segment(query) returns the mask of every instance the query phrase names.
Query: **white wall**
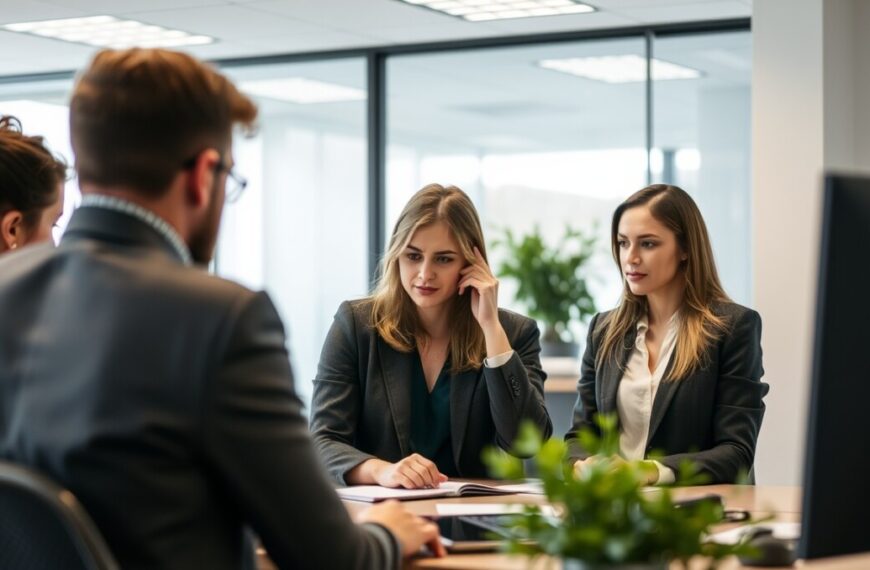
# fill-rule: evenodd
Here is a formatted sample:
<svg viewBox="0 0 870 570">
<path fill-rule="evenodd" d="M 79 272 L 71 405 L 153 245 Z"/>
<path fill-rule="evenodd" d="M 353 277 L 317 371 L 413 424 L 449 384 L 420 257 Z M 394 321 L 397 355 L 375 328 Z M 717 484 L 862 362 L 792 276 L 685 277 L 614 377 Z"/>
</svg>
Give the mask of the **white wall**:
<svg viewBox="0 0 870 570">
<path fill-rule="evenodd" d="M 818 231 L 821 212 L 820 190 L 823 171 L 830 168 L 856 170 L 867 167 L 870 160 L 870 112 L 865 108 L 870 89 L 870 38 L 861 32 L 870 26 L 870 8 L 861 0 L 761 0 L 753 3 L 753 37 L 754 43 L 752 113 L 753 132 L 754 290 L 757 309 L 762 313 L 765 379 L 772 386 L 756 459 L 757 481 L 764 484 L 801 484 L 807 415 L 818 252 Z"/>
<path fill-rule="evenodd" d="M 765 484 L 799 484 L 806 417 L 806 398 L 809 373 L 813 300 L 816 270 L 819 199 L 819 178 L 823 168 L 823 0 L 765 0 L 754 2 L 752 24 L 754 45 L 752 91 L 753 161 L 754 296 L 757 310 L 762 314 L 765 379 L 771 387 L 764 424 L 756 456 L 757 482 Z"/>
</svg>

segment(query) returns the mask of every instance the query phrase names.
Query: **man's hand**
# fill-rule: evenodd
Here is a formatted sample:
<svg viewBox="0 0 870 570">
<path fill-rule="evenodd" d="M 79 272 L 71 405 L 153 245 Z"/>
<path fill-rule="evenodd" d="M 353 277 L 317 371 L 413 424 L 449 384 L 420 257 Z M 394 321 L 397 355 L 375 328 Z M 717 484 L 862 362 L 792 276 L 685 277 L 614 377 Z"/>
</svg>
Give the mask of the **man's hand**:
<svg viewBox="0 0 870 570">
<path fill-rule="evenodd" d="M 416 554 L 425 543 L 436 557 L 446 556 L 446 552 L 440 540 L 438 525 L 413 514 L 397 501 L 387 501 L 371 507 L 359 514 L 357 518 L 357 523 L 377 523 L 388 529 L 397 539 L 401 546 L 403 555 L 407 557 Z"/>
</svg>

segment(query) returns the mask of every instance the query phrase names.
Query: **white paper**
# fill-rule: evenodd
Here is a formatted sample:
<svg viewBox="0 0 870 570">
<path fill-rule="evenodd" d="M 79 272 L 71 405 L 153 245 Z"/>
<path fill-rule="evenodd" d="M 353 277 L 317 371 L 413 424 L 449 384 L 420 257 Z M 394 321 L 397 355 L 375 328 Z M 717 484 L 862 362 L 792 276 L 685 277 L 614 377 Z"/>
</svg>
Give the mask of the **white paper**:
<svg viewBox="0 0 870 570">
<path fill-rule="evenodd" d="M 525 483 L 517 484 L 499 485 L 497 488 L 521 494 L 532 494 L 541 495 L 545 494 L 543 487 L 543 483 L 540 481 L 530 481 Z"/>
<path fill-rule="evenodd" d="M 446 483 L 439 488 L 435 489 L 398 489 L 383 487 L 375 485 L 363 485 L 340 488 L 336 490 L 340 497 L 350 500 L 373 501 L 392 499 L 404 500 L 431 497 L 442 497 L 451 493 L 451 490 L 445 490 Z"/>
<path fill-rule="evenodd" d="M 437 513 L 442 516 L 455 516 L 517 514 L 522 513 L 525 505 L 516 503 L 509 504 L 505 503 L 464 503 L 436 503 L 436 509 Z M 552 517 L 556 516 L 555 509 L 549 505 L 540 505 L 541 512 L 545 516 Z"/>
<path fill-rule="evenodd" d="M 723 544 L 735 544 L 749 531 L 757 527 L 762 527 L 772 529 L 774 537 L 787 540 L 795 540 L 799 538 L 800 534 L 800 523 L 792 522 L 771 522 L 773 521 L 741 526 L 711 535 L 712 542 Z"/>
</svg>

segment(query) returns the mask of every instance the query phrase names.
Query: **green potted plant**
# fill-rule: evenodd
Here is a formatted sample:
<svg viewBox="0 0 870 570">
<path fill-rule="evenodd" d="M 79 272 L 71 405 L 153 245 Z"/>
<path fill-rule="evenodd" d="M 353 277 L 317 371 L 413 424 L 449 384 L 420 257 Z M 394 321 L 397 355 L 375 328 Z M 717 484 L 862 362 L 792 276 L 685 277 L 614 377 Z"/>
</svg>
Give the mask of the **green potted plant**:
<svg viewBox="0 0 870 570">
<path fill-rule="evenodd" d="M 587 234 L 567 224 L 559 243 L 554 247 L 549 247 L 545 242 L 537 224 L 530 233 L 518 237 L 509 229 L 503 230 L 502 237 L 492 244 L 506 254 L 498 269 L 498 275 L 516 280 L 518 287 L 514 298 L 526 308 L 528 315 L 542 323 L 544 330 L 542 337 L 542 356 L 577 356 L 579 350 L 568 325 L 573 319 L 583 324 L 598 311 L 587 285 L 587 278 L 584 270 L 595 249 L 596 239 L 594 229 Z"/>
<path fill-rule="evenodd" d="M 712 526 L 723 521 L 722 505 L 711 500 L 677 508 L 669 487 L 659 488 L 652 492 L 644 489 L 645 473 L 640 461 L 626 461 L 618 457 L 618 433 L 615 416 L 603 416 L 598 419 L 601 437 L 589 431 L 581 433 L 581 446 L 602 458 L 578 474 L 566 460 L 568 448 L 564 441 L 554 438 L 543 444 L 534 426 L 525 423 L 515 444 L 518 452 L 533 453 L 548 501 L 555 506 L 555 515 L 545 512 L 537 505 L 527 505 L 523 513 L 509 517 L 509 538 L 504 546 L 508 552 L 530 556 L 547 555 L 562 559 L 564 570 L 666 570 L 671 561 L 678 560 L 687 568 L 689 559 L 696 556 L 708 557 L 712 569 L 724 556 L 753 554 L 753 549 L 745 544 L 727 545 L 708 541 Z M 494 476 L 511 479 L 523 478 L 522 461 L 494 449 L 484 451 L 484 459 Z M 693 485 L 702 482 L 687 461 L 681 468 L 680 476 Z"/>
</svg>

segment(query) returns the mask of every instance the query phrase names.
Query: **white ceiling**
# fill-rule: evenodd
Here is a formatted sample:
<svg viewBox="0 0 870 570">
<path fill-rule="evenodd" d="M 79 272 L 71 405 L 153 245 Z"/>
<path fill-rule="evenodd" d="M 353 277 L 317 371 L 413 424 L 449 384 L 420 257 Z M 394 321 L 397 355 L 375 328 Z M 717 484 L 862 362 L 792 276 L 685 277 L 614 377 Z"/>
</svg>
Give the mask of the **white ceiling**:
<svg viewBox="0 0 870 570">
<path fill-rule="evenodd" d="M 215 37 L 218 41 L 214 44 L 193 47 L 188 50 L 201 58 L 214 59 L 333 50 L 402 44 L 595 29 L 746 17 L 751 15 L 751 0 L 588 0 L 598 9 L 596 13 L 473 23 L 394 0 L 0 0 L 0 24 L 28 21 L 107 14 Z M 0 31 L 0 76 L 74 70 L 82 67 L 97 49 L 92 47 L 10 32 Z"/>
</svg>

